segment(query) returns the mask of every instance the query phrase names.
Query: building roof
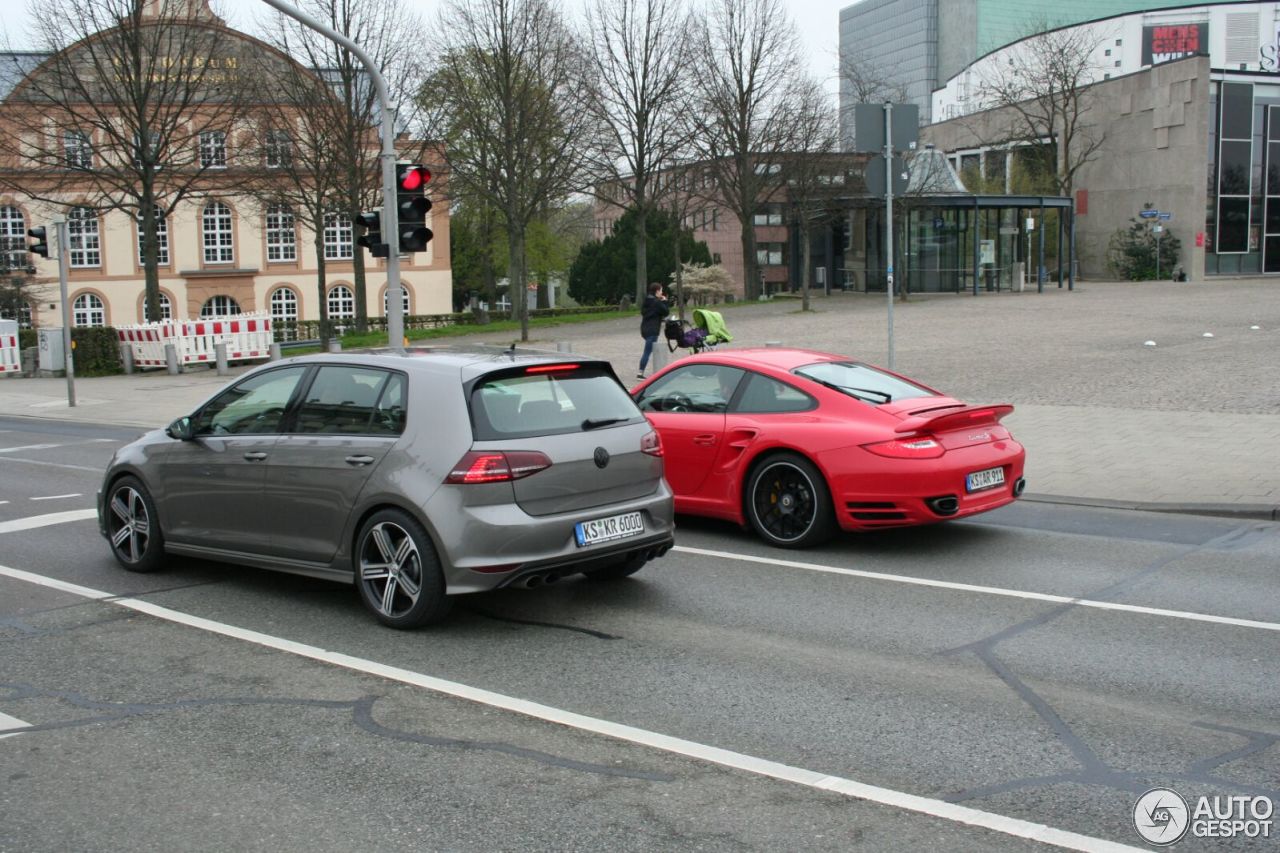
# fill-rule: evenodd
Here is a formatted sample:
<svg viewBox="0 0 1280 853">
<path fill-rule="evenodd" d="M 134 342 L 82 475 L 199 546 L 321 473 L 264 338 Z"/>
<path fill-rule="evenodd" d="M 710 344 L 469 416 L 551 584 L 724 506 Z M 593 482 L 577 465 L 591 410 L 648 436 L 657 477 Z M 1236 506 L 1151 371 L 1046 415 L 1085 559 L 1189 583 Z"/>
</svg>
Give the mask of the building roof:
<svg viewBox="0 0 1280 853">
<path fill-rule="evenodd" d="M 16 86 L 51 55 L 44 52 L 14 51 L 0 52 L 0 100 L 6 99 Z"/>
</svg>

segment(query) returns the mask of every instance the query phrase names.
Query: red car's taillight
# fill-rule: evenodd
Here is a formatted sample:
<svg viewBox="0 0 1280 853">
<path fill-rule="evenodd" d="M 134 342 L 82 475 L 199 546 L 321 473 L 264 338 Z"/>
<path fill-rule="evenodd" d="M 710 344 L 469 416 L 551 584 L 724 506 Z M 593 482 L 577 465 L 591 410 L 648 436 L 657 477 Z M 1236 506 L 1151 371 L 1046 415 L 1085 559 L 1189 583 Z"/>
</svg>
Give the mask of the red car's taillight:
<svg viewBox="0 0 1280 853">
<path fill-rule="evenodd" d="M 461 458 L 444 481 L 449 484 L 479 484 L 511 481 L 532 475 L 551 466 L 551 461 L 545 454 L 535 451 L 470 451 Z"/>
<path fill-rule="evenodd" d="M 650 455 L 659 457 L 663 456 L 663 448 L 659 434 L 655 431 L 650 431 L 641 439 L 641 449 L 643 453 Z"/>
<path fill-rule="evenodd" d="M 941 457 L 945 452 L 943 446 L 935 439 L 925 436 L 897 439 L 864 445 L 863 448 L 877 455 L 889 458 L 906 459 L 927 459 Z"/>
</svg>

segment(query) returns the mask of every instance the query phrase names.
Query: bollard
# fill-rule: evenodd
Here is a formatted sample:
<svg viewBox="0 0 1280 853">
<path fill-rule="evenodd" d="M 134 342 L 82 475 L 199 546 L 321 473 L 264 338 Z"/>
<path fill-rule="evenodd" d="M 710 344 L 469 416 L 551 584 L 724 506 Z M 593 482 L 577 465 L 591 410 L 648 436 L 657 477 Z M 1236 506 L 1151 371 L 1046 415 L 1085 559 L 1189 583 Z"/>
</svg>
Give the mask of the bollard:
<svg viewBox="0 0 1280 853">
<path fill-rule="evenodd" d="M 176 375 L 180 372 L 175 344 L 168 343 L 164 346 L 167 373 L 171 375 Z"/>
<path fill-rule="evenodd" d="M 279 361 L 282 357 L 282 350 L 279 342 L 273 342 L 270 346 L 270 361 Z"/>
<path fill-rule="evenodd" d="M 562 353 L 573 353 L 573 348 L 572 343 L 567 341 L 560 341 L 556 343 L 556 351 Z"/>
<path fill-rule="evenodd" d="M 336 339 L 331 339 L 329 342 L 329 346 L 328 351 L 331 353 L 340 353 L 342 350 L 342 344 L 340 340 Z"/>
<path fill-rule="evenodd" d="M 782 347 L 783 345 L 781 341 L 766 341 L 765 346 L 768 347 Z"/>
<path fill-rule="evenodd" d="M 134 354 L 132 344 L 128 342 L 119 342 L 124 371 L 125 375 L 132 375 L 135 369 Z"/>
<path fill-rule="evenodd" d="M 229 374 L 227 355 L 227 346 L 226 342 L 219 342 L 215 344 L 215 359 L 217 375 L 224 376 Z"/>
</svg>

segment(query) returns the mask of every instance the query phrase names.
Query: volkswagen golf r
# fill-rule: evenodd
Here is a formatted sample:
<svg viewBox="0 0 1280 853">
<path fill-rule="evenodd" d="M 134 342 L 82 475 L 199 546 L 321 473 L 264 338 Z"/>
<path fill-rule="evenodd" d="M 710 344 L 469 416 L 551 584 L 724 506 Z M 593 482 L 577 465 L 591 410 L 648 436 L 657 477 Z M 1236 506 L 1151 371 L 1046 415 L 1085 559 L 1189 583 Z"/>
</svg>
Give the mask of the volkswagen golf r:
<svg viewBox="0 0 1280 853">
<path fill-rule="evenodd" d="M 118 450 L 108 468 L 98 498 L 99 525 L 117 560 L 129 571 L 154 571 L 171 554 L 231 562 L 353 583 L 366 607 L 385 625 L 406 629 L 435 621 L 447 614 L 452 596 L 511 586 L 533 587 L 579 572 L 591 578 L 623 578 L 670 549 L 673 541 L 673 497 L 664 479 L 661 441 L 605 361 L 546 353 L 473 347 L 299 357 L 257 368 L 183 418 Z"/>
</svg>

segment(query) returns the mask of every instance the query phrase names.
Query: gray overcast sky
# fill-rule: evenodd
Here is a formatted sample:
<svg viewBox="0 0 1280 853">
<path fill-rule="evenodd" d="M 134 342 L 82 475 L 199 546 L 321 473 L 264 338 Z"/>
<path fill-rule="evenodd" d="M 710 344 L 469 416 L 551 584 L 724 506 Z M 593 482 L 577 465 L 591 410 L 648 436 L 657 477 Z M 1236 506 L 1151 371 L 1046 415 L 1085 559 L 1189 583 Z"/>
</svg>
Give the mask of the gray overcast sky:
<svg viewBox="0 0 1280 853">
<path fill-rule="evenodd" d="M 822 82 L 834 99 L 838 89 L 835 77 L 836 57 L 838 45 L 838 18 L 840 9 L 853 4 L 856 0 L 782 0 L 783 5 L 796 24 L 811 74 Z M 212 5 L 236 27 L 253 32 L 252 20 L 270 8 L 260 0 L 213 0 Z M 16 49 L 32 48 L 23 23 L 29 10 L 24 2 L 21 13 L 5 15 L 0 25 L 10 45 Z M 421 15 L 430 15 L 441 5 L 437 0 L 408 0 Z M 581 9 L 582 0 L 562 0 L 562 5 L 567 13 Z"/>
</svg>

